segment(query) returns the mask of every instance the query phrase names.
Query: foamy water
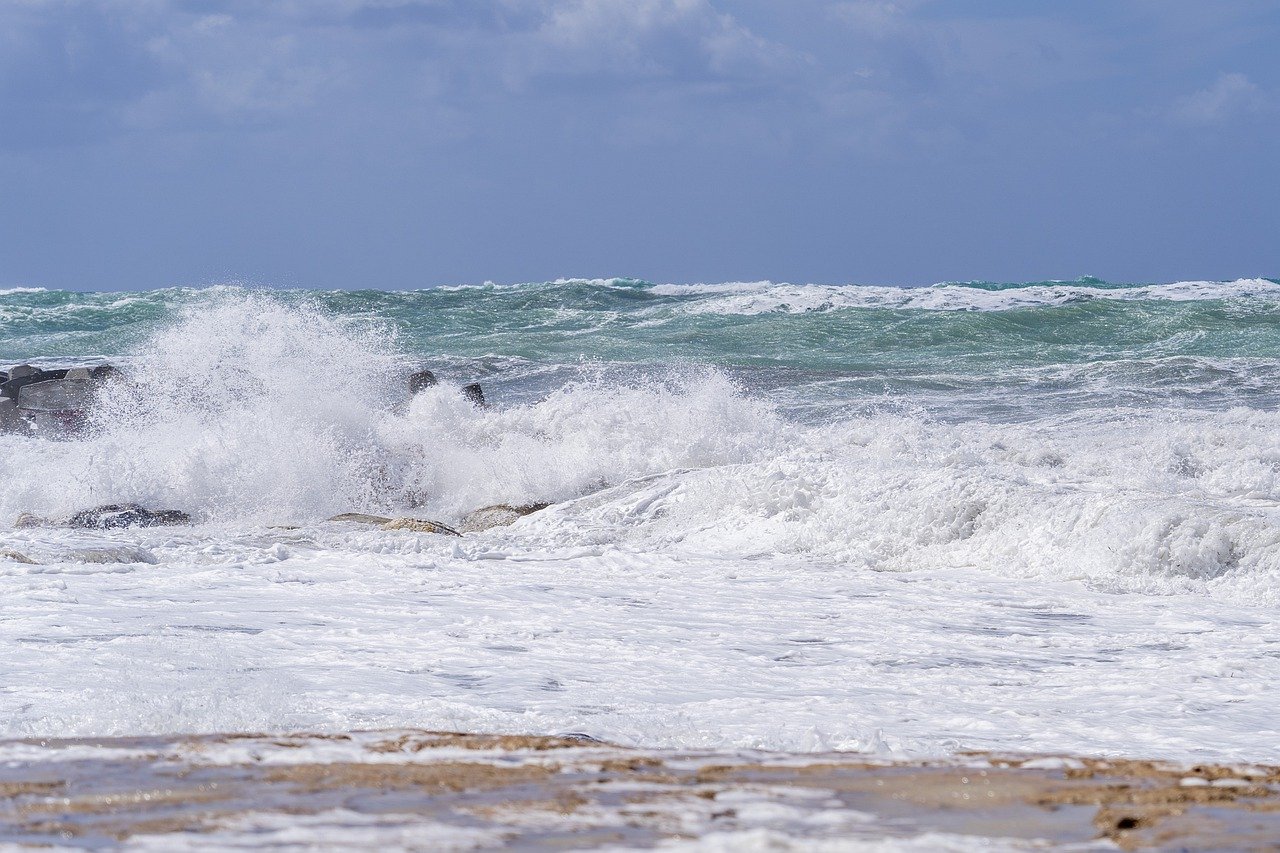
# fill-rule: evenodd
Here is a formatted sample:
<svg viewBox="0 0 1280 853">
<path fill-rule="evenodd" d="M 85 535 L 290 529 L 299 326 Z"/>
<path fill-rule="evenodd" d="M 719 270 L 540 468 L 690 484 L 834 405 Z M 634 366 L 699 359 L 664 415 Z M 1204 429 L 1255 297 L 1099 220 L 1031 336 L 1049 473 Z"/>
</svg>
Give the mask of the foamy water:
<svg viewBox="0 0 1280 853">
<path fill-rule="evenodd" d="M 55 518 L 95 504 L 129 501 L 190 511 L 193 527 L 97 532 L 44 528 L 4 532 L 0 546 L 36 562 L 0 557 L 5 616 L 0 623 L 0 736 L 392 727 L 586 734 L 631 745 L 942 754 L 974 748 L 1278 761 L 1273 710 L 1280 701 L 1280 422 L 1273 385 L 1280 285 L 1263 280 L 1123 288 L 1088 282 L 1005 288 L 954 285 L 913 291 L 758 284 L 681 289 L 605 281 L 403 294 L 278 294 L 225 289 L 83 296 L 62 307 L 49 293 L 0 294 L 8 345 L 53 364 L 79 343 L 83 363 L 111 357 L 129 374 L 102 399 L 91 434 L 74 442 L 0 435 L 0 523 L 27 511 Z M 480 505 L 542 503 L 553 505 L 508 527 L 454 539 L 323 520 L 350 510 L 458 521 Z M 408 371 L 426 363 L 445 381 L 410 401 L 402 391 Z M 483 380 L 492 406 L 472 407 L 458 386 Z"/>
</svg>

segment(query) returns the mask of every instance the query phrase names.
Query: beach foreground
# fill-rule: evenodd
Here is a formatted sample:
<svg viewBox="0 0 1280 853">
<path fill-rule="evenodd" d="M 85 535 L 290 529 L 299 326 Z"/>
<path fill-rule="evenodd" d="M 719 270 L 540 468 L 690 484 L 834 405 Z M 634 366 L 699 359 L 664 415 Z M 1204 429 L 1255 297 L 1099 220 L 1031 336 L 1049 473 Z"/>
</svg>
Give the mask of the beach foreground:
<svg viewBox="0 0 1280 853">
<path fill-rule="evenodd" d="M 966 753 L 943 761 L 894 762 L 846 753 L 804 754 L 627 749 L 580 736 L 536 737 L 389 730 L 334 734 L 236 734 L 131 738 L 16 740 L 0 743 L 0 846 L 157 849 L 328 848 L 464 850 L 514 845 L 525 848 L 802 849 L 1128 849 L 1267 849 L 1280 834 L 1280 768 Z"/>
</svg>

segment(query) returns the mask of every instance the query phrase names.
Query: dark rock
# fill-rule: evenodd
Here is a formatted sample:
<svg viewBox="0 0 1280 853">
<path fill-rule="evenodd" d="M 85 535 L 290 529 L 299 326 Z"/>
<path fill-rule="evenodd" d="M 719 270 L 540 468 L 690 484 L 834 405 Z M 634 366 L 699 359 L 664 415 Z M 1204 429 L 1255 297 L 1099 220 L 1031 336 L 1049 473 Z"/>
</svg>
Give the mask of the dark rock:
<svg viewBox="0 0 1280 853">
<path fill-rule="evenodd" d="M 465 533 L 479 532 L 497 527 L 510 525 L 522 517 L 546 508 L 550 504 L 541 503 L 519 506 L 514 506 L 502 504 L 485 507 L 468 514 L 459 527 L 460 532 Z"/>
<path fill-rule="evenodd" d="M 434 374 L 429 370 L 424 369 L 416 372 L 409 377 L 409 390 L 411 395 L 415 395 L 425 389 L 436 385 L 438 381 Z"/>
<path fill-rule="evenodd" d="M 170 509 L 153 511 L 139 505 L 131 504 L 106 505 L 78 512 L 67 519 L 66 526 L 74 528 L 89 529 L 113 529 L 133 527 L 151 527 L 190 524 L 191 517 L 183 511 Z"/>
<path fill-rule="evenodd" d="M 382 525 L 382 530 L 402 530 L 414 532 L 457 536 L 461 535 L 458 531 L 437 522 L 427 520 L 410 518 L 399 518 Z"/>
<path fill-rule="evenodd" d="M 23 364 L 14 367 L 10 370 L 7 380 L 0 384 L 0 396 L 12 399 L 16 399 L 20 390 L 23 386 L 51 377 L 44 376 L 45 371 L 30 365 Z"/>
<path fill-rule="evenodd" d="M 465 386 L 461 389 L 463 396 L 475 405 L 482 408 L 487 405 L 480 383 L 472 383 Z"/>
</svg>

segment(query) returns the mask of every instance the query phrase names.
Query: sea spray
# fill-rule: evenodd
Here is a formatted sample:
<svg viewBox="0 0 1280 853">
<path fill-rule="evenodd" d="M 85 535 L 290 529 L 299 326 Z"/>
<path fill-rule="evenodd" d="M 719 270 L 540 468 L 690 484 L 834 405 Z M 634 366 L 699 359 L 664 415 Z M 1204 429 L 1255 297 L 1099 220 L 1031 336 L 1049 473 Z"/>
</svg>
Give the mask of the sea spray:
<svg viewBox="0 0 1280 853">
<path fill-rule="evenodd" d="M 70 442 L 11 438 L 0 505 L 11 514 L 18 508 L 53 514 L 88 505 L 128 500 L 184 508 L 206 519 L 260 519 L 314 515 L 369 500 L 372 426 L 387 406 L 399 363 L 391 335 L 377 326 L 284 304 L 268 296 L 222 291 L 190 303 L 127 358 L 125 377 L 104 386 L 94 407 L 87 436 Z"/>
<path fill-rule="evenodd" d="M 402 417 L 382 418 L 379 436 L 395 465 L 396 481 L 405 483 L 406 496 L 450 519 L 474 507 L 497 503 L 561 502 L 638 476 L 662 473 L 673 469 L 711 467 L 764 458 L 782 448 L 786 427 L 768 403 L 750 397 L 721 374 L 705 371 L 677 371 L 660 380 L 604 375 L 565 386 L 535 403 L 478 410 L 449 389 L 437 388 L 417 396 Z"/>
<path fill-rule="evenodd" d="M 454 385 L 442 384 L 409 400 L 405 379 L 415 360 L 396 348 L 396 335 L 387 326 L 260 294 L 220 289 L 184 305 L 176 317 L 126 357 L 126 377 L 103 386 L 85 436 L 69 441 L 9 436 L 0 512 L 58 515 L 91 505 L 124 501 L 183 508 L 205 521 L 308 522 L 351 509 L 433 513 L 453 520 L 484 503 L 562 500 L 633 476 L 754 458 L 767 451 L 781 426 L 769 404 L 750 399 L 715 370 L 673 370 L 654 380 L 608 371 L 556 390 L 538 402 L 485 409 L 471 404 Z"/>
<path fill-rule="evenodd" d="M 639 746 L 867 750 L 879 745 L 913 754 L 1019 750 L 1273 762 L 1280 675 L 1276 605 L 1280 597 L 1280 295 L 1273 280 L 1122 287 L 1094 281 L 953 285 L 913 290 L 756 284 L 682 288 L 611 279 L 399 293 L 171 289 L 140 294 L 0 293 L 0 345 L 8 362 L 120 364 L 132 384 L 110 392 L 89 434 L 69 441 L 0 435 L 0 523 L 24 509 L 50 515 L 128 498 L 192 511 L 201 523 L 188 527 L 94 531 L 42 528 L 2 531 L 0 546 L 31 561 L 0 558 L 0 734 L 31 736 L 398 727 L 536 733 L 576 732 Z M 483 503 L 555 502 L 511 525 L 457 538 L 322 520 L 336 511 L 381 509 L 449 521 Z M 403 379 L 425 365 L 442 383 L 410 402 Z M 457 389 L 482 381 L 491 407 L 473 407 Z"/>
</svg>

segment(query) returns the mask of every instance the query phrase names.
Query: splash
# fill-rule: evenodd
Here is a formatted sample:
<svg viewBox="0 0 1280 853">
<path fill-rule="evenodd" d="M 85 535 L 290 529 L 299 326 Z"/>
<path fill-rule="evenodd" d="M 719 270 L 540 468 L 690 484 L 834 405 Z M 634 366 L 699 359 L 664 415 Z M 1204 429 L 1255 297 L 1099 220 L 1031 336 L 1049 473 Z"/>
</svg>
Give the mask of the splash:
<svg viewBox="0 0 1280 853">
<path fill-rule="evenodd" d="M 71 442 L 4 436 L 0 512 L 62 515 L 90 505 L 127 501 L 183 509 L 209 521 L 308 522 L 347 510 L 426 511 L 451 519 L 486 503 L 560 500 L 637 475 L 680 467 L 722 464 L 755 455 L 777 426 L 769 406 L 749 400 L 715 372 L 675 373 L 660 382 L 599 379 L 575 383 L 529 405 L 480 409 L 447 384 L 408 400 L 404 380 L 415 361 L 400 352 L 390 328 L 261 295 L 226 289 L 201 295 L 127 359 L 127 378 L 105 388 L 97 403 L 89 436 Z"/>
</svg>

